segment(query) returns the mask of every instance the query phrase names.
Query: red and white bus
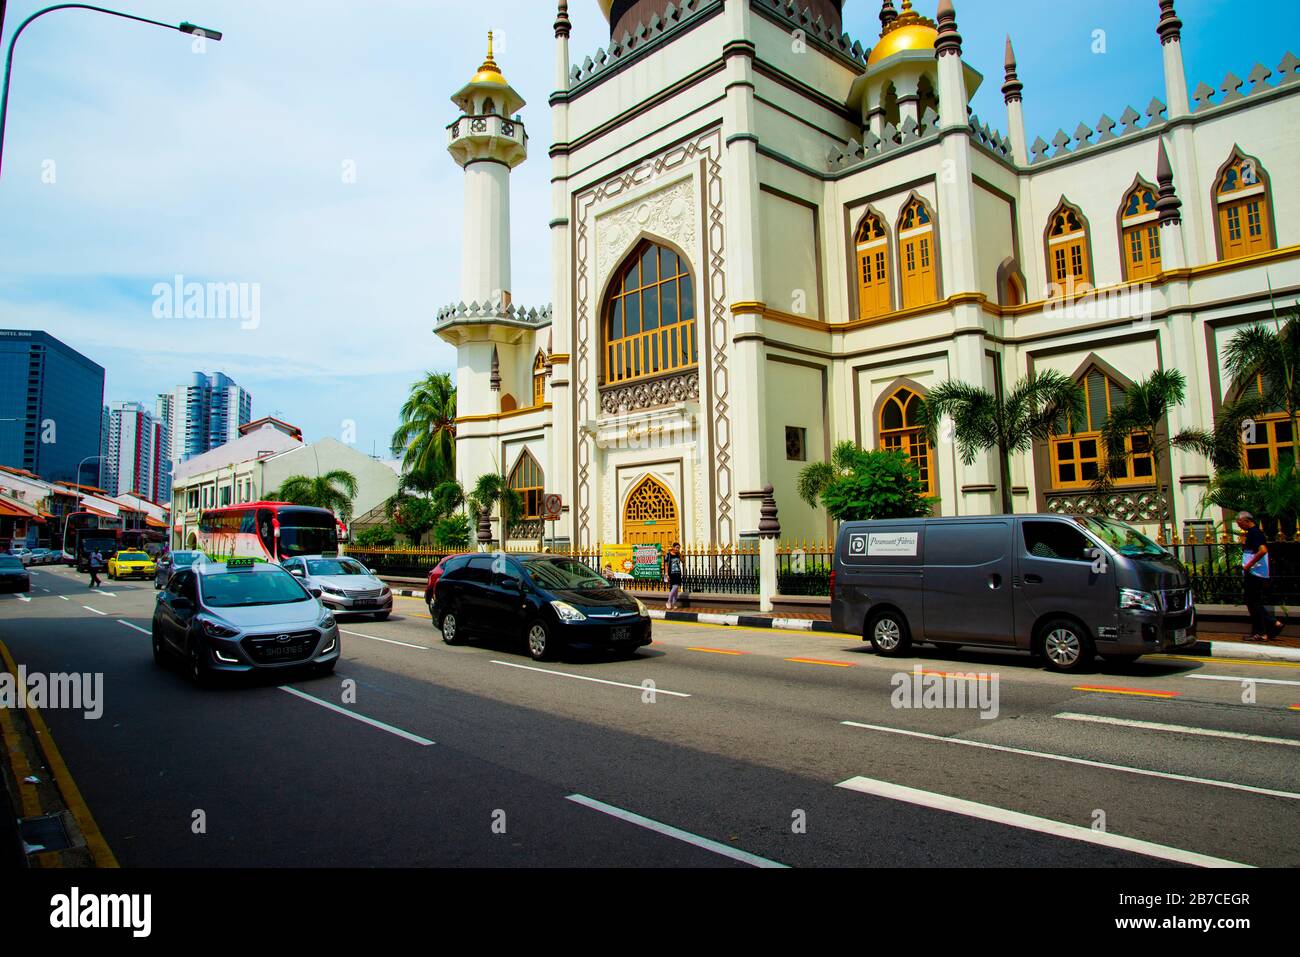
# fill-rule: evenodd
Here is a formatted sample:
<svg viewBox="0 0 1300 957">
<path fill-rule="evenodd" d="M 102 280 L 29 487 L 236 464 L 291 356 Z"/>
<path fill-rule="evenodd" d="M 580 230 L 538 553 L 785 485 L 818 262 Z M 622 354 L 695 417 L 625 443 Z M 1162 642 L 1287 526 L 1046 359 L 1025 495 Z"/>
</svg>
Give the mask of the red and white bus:
<svg viewBox="0 0 1300 957">
<path fill-rule="evenodd" d="M 220 561 L 230 558 L 250 558 L 278 563 L 296 555 L 337 555 L 344 526 L 329 509 L 301 506 L 279 502 L 255 502 L 203 511 L 200 517 L 197 547 L 210 558 Z"/>
</svg>

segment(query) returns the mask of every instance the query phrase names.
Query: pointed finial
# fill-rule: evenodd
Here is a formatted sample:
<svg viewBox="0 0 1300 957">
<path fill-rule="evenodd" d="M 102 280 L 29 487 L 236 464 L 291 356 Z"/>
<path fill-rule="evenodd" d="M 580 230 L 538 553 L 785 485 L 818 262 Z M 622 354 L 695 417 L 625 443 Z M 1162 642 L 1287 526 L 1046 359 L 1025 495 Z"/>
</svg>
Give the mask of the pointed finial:
<svg viewBox="0 0 1300 957">
<path fill-rule="evenodd" d="M 936 19 L 938 36 L 935 44 L 936 58 L 940 59 L 951 54 L 960 57 L 962 52 L 962 37 L 958 31 L 955 11 L 951 0 L 940 0 Z"/>
<path fill-rule="evenodd" d="M 558 39 L 563 38 L 567 39 L 571 34 L 572 25 L 568 13 L 568 4 L 567 0 L 559 0 L 558 7 L 557 18 L 554 25 L 555 37 Z"/>
<path fill-rule="evenodd" d="M 1157 171 L 1158 195 L 1156 206 L 1159 215 L 1159 225 L 1182 223 L 1180 209 L 1182 204 L 1175 191 L 1172 169 L 1167 152 L 1164 137 L 1158 137 Z"/>
<path fill-rule="evenodd" d="M 881 24 L 882 32 L 882 36 L 891 24 L 898 18 L 898 14 L 894 6 L 893 0 L 883 0 L 879 17 Z"/>
<path fill-rule="evenodd" d="M 1174 0 L 1160 0 L 1160 17 L 1157 27 L 1157 32 L 1163 45 L 1173 42 L 1180 42 L 1182 22 L 1177 15 L 1174 8 Z"/>
<path fill-rule="evenodd" d="M 1006 39 L 1005 66 L 1005 81 L 1002 89 L 1004 100 L 1008 105 L 1014 102 L 1022 102 L 1023 83 L 1018 79 L 1016 61 L 1011 39 L 1009 34 Z"/>
<path fill-rule="evenodd" d="M 492 391 L 500 391 L 501 387 L 501 378 L 498 351 L 496 347 L 494 346 L 492 355 L 490 381 L 490 387 Z"/>
</svg>

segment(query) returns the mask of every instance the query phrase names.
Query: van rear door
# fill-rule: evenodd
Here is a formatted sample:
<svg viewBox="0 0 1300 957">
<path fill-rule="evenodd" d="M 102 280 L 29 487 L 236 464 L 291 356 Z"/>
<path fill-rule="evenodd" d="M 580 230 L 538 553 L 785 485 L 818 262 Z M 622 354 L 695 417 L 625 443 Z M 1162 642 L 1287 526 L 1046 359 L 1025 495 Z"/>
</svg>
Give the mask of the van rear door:
<svg viewBox="0 0 1300 957">
<path fill-rule="evenodd" d="M 926 639 L 985 645 L 1012 645 L 1015 641 L 1012 594 L 1012 519 L 981 521 L 931 521 L 926 524 L 925 555 L 924 630 Z"/>
</svg>

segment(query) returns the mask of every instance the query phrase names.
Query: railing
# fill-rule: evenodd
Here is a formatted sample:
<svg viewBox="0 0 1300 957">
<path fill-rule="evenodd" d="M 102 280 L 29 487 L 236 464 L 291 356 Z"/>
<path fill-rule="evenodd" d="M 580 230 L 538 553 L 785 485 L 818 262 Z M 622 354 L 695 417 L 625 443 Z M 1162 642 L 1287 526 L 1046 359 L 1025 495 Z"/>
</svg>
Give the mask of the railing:
<svg viewBox="0 0 1300 957">
<path fill-rule="evenodd" d="M 1196 602 L 1200 605 L 1213 604 L 1244 605 L 1244 590 L 1242 564 L 1242 545 L 1229 539 L 1192 539 L 1164 545 L 1178 560 L 1188 572 Z M 1265 595 L 1268 602 L 1279 604 L 1300 604 L 1300 541 L 1276 541 L 1268 544 L 1269 580 Z"/>
<path fill-rule="evenodd" d="M 694 366 L 698 360 L 696 326 L 695 322 L 678 322 L 667 326 L 631 335 L 607 342 L 604 375 L 604 384 L 611 385 Z"/>
<path fill-rule="evenodd" d="M 759 546 L 754 542 L 734 546 L 692 545 L 682 548 L 685 592 L 757 596 L 759 591 Z M 778 545 L 776 557 L 778 594 L 792 596 L 828 596 L 834 546 L 829 543 L 792 542 Z M 360 548 L 349 546 L 345 552 L 382 576 L 422 578 L 448 554 L 457 554 L 458 550 L 421 548 Z M 571 557 L 598 572 L 603 571 L 602 548 L 598 546 L 583 548 L 561 546 L 548 549 L 549 553 Z M 670 586 L 660 578 L 624 580 L 621 584 L 628 590 L 666 592 Z M 510 546 L 505 549 L 506 554 L 529 554 L 538 551 L 532 546 Z"/>
</svg>

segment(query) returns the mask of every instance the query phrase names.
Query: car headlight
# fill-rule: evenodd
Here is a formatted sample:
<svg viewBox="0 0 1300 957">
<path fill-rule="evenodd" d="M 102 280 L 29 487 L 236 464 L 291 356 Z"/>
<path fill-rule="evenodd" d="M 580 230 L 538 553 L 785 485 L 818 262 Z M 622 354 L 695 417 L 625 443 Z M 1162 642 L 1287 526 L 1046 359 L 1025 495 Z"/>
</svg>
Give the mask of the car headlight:
<svg viewBox="0 0 1300 957">
<path fill-rule="evenodd" d="M 331 612 L 326 611 L 323 615 L 318 624 L 318 627 L 328 630 L 334 628 L 337 624 L 336 620 Z"/>
<path fill-rule="evenodd" d="M 1154 593 L 1134 589 L 1124 588 L 1120 590 L 1119 603 L 1121 610 L 1139 610 L 1155 612 L 1159 610 Z"/>
<path fill-rule="evenodd" d="M 551 602 L 551 606 L 561 621 L 566 622 L 577 622 L 586 620 L 586 615 L 570 604 L 559 600 Z"/>
<path fill-rule="evenodd" d="M 641 617 L 649 617 L 649 608 L 639 599 L 634 597 L 634 599 L 638 613 Z"/>
<path fill-rule="evenodd" d="M 203 631 L 208 637 L 217 638 L 231 638 L 238 635 L 239 631 L 216 619 L 203 616 L 199 616 L 198 621 Z"/>
</svg>

